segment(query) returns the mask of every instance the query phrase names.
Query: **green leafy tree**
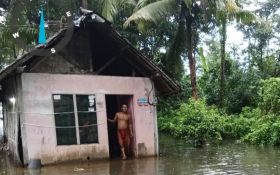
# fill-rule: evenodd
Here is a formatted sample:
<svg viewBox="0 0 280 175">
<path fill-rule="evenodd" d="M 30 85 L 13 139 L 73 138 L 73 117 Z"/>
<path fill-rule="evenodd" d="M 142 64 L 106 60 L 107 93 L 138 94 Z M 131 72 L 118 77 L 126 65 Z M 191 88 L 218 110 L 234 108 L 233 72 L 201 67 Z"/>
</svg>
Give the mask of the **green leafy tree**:
<svg viewBox="0 0 280 175">
<path fill-rule="evenodd" d="M 244 52 L 248 53 L 247 58 L 250 68 L 257 69 L 263 78 L 267 78 L 272 77 L 279 76 L 279 71 L 277 68 L 275 71 L 273 64 L 266 64 L 269 62 L 274 62 L 274 64 L 279 65 L 279 51 L 278 47 L 275 47 L 279 41 L 278 35 L 280 31 L 279 28 L 280 24 L 279 15 L 277 11 L 280 7 L 279 1 L 271 0 L 267 0 L 266 2 L 260 3 L 260 7 L 253 12 L 262 18 L 262 22 L 249 26 L 240 25 L 239 28 L 244 34 L 249 43 L 248 44 L 248 49 Z M 272 68 L 272 70 L 269 69 Z"/>
<path fill-rule="evenodd" d="M 236 59 L 232 58 L 230 54 L 226 54 L 225 65 L 225 77 L 227 81 L 225 81 L 224 107 L 219 110 L 225 109 L 229 114 L 235 113 L 239 113 L 244 106 L 256 107 L 259 99 L 257 92 L 259 88 L 259 82 L 261 78 L 258 73 L 255 69 L 251 69 L 245 70 L 241 63 L 239 63 Z M 206 41 L 206 43 L 209 47 L 209 53 L 205 56 L 207 59 L 207 71 L 203 71 L 203 73 L 200 77 L 198 81 L 199 86 L 201 94 L 205 99 L 208 105 L 212 105 L 214 104 L 218 106 L 220 104 L 219 93 L 219 87 L 220 61 L 219 57 L 220 53 L 219 42 L 214 40 Z"/>
</svg>

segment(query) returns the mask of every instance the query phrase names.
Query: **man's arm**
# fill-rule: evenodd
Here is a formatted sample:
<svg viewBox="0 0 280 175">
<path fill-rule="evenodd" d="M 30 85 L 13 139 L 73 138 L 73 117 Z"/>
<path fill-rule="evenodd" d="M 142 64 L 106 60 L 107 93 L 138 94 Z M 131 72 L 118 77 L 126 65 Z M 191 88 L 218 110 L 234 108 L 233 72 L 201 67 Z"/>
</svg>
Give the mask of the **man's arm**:
<svg viewBox="0 0 280 175">
<path fill-rule="evenodd" d="M 114 119 L 113 120 L 108 118 L 107 120 L 112 123 L 114 123 L 118 120 L 117 119 L 118 114 L 116 112 Z"/>
</svg>

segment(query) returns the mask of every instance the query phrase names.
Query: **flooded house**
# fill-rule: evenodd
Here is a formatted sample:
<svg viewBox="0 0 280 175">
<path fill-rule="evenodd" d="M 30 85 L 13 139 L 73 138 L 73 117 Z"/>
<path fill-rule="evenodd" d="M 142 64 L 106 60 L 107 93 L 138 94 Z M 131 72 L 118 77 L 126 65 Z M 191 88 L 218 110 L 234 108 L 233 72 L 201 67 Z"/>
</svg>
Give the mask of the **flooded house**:
<svg viewBox="0 0 280 175">
<path fill-rule="evenodd" d="M 116 31 L 107 20 L 89 11 L 76 23 L 71 36 L 65 47 L 54 53 L 45 56 L 36 54 L 42 49 L 48 49 L 55 48 L 66 37 L 67 29 L 63 29 L 48 40 L 44 48 L 38 47 L 19 58 L 0 72 L 0 79 L 1 87 L 0 96 L 3 107 L 4 129 L 4 137 L 11 156 L 17 162 L 27 166 L 33 160 L 40 160 L 43 165 L 71 160 L 113 158 L 121 155 L 116 135 L 116 125 L 106 121 L 114 118 L 115 113 L 119 111 L 122 104 L 127 104 L 132 118 L 133 135 L 129 151 L 131 157 L 154 156 L 158 155 L 158 138 L 156 104 L 156 94 L 171 94 L 179 91 L 179 86 L 173 81 L 156 65 L 149 59 L 144 56 Z"/>
</svg>

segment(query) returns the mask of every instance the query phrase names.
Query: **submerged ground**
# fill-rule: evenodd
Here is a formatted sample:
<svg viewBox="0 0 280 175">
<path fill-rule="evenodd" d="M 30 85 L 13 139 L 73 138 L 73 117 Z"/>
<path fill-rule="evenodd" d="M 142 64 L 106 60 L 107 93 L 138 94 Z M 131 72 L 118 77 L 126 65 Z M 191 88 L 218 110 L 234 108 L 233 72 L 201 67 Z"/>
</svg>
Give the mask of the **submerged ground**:
<svg viewBox="0 0 280 175">
<path fill-rule="evenodd" d="M 108 175 L 121 175 L 125 174 L 134 175 L 154 175 L 164 175 L 195 174 L 246 174 L 263 175 L 280 174 L 279 163 L 280 165 L 280 148 L 276 147 L 264 147 L 241 144 L 233 141 L 226 141 L 220 145 L 209 145 L 202 148 L 195 148 L 169 136 L 161 135 L 160 140 L 160 156 L 156 157 L 136 159 L 121 160 L 117 159 L 111 160 L 86 161 L 76 161 L 57 165 L 45 166 L 41 170 L 33 171 L 23 168 L 14 166 L 7 155 L 2 151 L 0 155 L 0 174 L 7 174 L 12 175 L 17 174 L 22 175 L 29 174 L 48 175 L 46 174 L 57 175 L 55 174 L 62 175 L 81 174 L 85 175 L 89 174 Z"/>
</svg>

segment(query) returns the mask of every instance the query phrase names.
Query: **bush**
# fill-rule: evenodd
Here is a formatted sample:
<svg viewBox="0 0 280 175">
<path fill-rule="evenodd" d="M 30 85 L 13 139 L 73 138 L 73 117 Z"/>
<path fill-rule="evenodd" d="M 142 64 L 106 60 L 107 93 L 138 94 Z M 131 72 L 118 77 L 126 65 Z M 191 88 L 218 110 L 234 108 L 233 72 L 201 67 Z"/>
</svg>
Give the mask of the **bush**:
<svg viewBox="0 0 280 175">
<path fill-rule="evenodd" d="M 262 81 L 261 86 L 261 101 L 259 105 L 262 110 L 265 114 L 269 113 L 280 114 L 280 78 L 270 78 L 270 79 Z"/>
<path fill-rule="evenodd" d="M 280 78 L 271 78 L 261 82 L 261 87 L 260 94 L 261 100 L 259 104 L 260 109 L 256 109 L 250 113 L 249 111 L 246 115 L 254 118 L 255 120 L 251 127 L 250 132 L 243 137 L 243 141 L 255 144 L 259 144 L 263 145 L 267 144 L 276 145 L 280 145 Z"/>
<path fill-rule="evenodd" d="M 259 109 L 252 109 L 248 107 L 244 107 L 239 115 L 236 115 L 224 116 L 224 126 L 223 137 L 227 137 L 240 139 L 242 137 L 249 133 L 251 129 L 252 124 L 255 122 L 255 117 L 260 115 L 260 113 L 261 113 Z"/>
<path fill-rule="evenodd" d="M 159 124 L 161 131 L 167 132 L 173 135 L 178 137 L 192 140 L 196 142 L 204 142 L 210 140 L 222 140 L 221 133 L 223 129 L 223 121 L 218 111 L 215 107 L 208 107 L 203 100 L 194 100 L 190 99 L 188 104 L 184 103 L 180 106 L 178 110 L 174 110 L 164 114 L 159 112 Z"/>
<path fill-rule="evenodd" d="M 280 145 L 280 116 L 275 114 L 268 114 L 264 116 L 259 116 L 258 119 L 257 118 L 255 122 L 251 127 L 251 132 L 247 134 L 247 135 L 243 137 L 243 141 L 255 144 L 268 145 L 266 144 L 276 145 Z"/>
<path fill-rule="evenodd" d="M 216 107 L 211 107 L 206 105 L 205 101 L 201 100 L 196 101 L 191 99 L 188 103 L 182 103 L 178 109 L 165 110 L 164 112 L 159 112 L 159 126 L 160 130 L 174 136 L 185 139 L 192 142 L 201 144 L 210 140 L 213 141 L 219 141 L 226 137 L 235 138 L 249 143 L 258 144 L 263 144 L 280 145 L 280 114 L 272 113 L 270 109 L 266 115 L 260 108 L 251 109 L 253 108 L 244 107 L 239 115 L 231 115 L 229 116 L 224 113 L 223 114 L 218 111 Z"/>
</svg>

